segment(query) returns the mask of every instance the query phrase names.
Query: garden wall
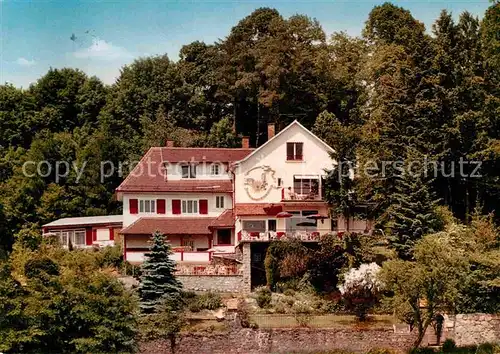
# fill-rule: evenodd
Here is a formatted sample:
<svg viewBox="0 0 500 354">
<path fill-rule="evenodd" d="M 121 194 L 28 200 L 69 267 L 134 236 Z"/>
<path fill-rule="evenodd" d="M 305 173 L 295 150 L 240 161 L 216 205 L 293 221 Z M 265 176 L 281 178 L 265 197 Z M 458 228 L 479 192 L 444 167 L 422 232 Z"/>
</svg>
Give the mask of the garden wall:
<svg viewBox="0 0 500 354">
<path fill-rule="evenodd" d="M 404 353 L 410 348 L 415 338 L 413 334 L 394 333 L 393 328 L 373 329 L 308 329 L 304 328 L 290 329 L 257 330 L 241 328 L 235 328 L 226 333 L 216 334 L 189 333 L 182 335 L 176 350 L 176 354 L 207 353 L 235 353 L 254 354 L 306 352 L 323 351 L 337 349 L 342 349 L 360 353 L 364 353 L 373 348 L 391 348 L 396 351 Z M 165 341 L 153 341 L 140 344 L 140 353 L 169 353 L 169 343 Z"/>
<path fill-rule="evenodd" d="M 176 277 L 183 285 L 185 290 L 200 291 L 227 292 L 243 292 L 243 275 L 177 275 Z"/>
<path fill-rule="evenodd" d="M 455 316 L 445 316 L 444 327 L 444 338 L 452 338 L 456 343 L 459 346 L 475 345 L 487 342 L 491 343 L 500 342 L 500 315 L 482 314 L 459 314 Z"/>
</svg>

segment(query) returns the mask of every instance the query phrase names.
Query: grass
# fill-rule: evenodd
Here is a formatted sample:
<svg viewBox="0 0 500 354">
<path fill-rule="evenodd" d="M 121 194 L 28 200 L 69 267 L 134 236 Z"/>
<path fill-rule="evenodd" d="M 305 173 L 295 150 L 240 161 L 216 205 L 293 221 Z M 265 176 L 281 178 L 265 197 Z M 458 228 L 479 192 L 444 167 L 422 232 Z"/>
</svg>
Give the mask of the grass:
<svg viewBox="0 0 500 354">
<path fill-rule="evenodd" d="M 344 315 L 327 314 L 325 315 L 310 315 L 308 322 L 308 327 L 315 328 L 351 328 L 354 326 L 357 328 L 383 328 L 392 327 L 393 324 L 397 323 L 396 319 L 390 315 L 378 315 L 370 316 L 369 320 L 365 322 L 358 322 L 354 316 Z M 293 328 L 300 327 L 295 315 L 257 314 L 251 314 L 249 320 L 260 328 Z"/>
</svg>

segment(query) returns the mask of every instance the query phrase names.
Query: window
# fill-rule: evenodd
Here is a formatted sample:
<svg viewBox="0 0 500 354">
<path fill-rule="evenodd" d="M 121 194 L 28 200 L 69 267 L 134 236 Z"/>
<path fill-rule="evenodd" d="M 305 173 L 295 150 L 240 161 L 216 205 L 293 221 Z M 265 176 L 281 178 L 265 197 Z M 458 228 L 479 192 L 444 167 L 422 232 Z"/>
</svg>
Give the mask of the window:
<svg viewBox="0 0 500 354">
<path fill-rule="evenodd" d="M 182 200 L 182 214 L 198 214 L 198 200 Z"/>
<path fill-rule="evenodd" d="M 85 231 L 83 230 L 76 230 L 78 231 L 74 231 L 72 239 L 72 244 L 76 246 L 81 246 L 85 245 Z"/>
<path fill-rule="evenodd" d="M 290 142 L 288 143 L 287 144 L 287 160 L 292 161 L 298 160 L 302 160 L 303 158 L 303 143 L 301 142 Z"/>
<path fill-rule="evenodd" d="M 211 165 L 211 175 L 219 175 L 220 173 L 220 165 L 216 164 L 212 164 L 214 165 Z"/>
<path fill-rule="evenodd" d="M 315 199 L 319 198 L 319 180 L 317 176 L 311 177 L 294 177 L 294 193 L 302 197 L 301 199 Z"/>
<path fill-rule="evenodd" d="M 97 229 L 96 232 L 96 240 L 99 241 L 108 241 L 110 238 L 110 234 L 108 229 Z"/>
<path fill-rule="evenodd" d="M 139 212 L 142 213 L 155 213 L 156 211 L 156 200 L 140 200 L 139 203 Z"/>
<path fill-rule="evenodd" d="M 224 198 L 225 200 L 224 196 L 216 196 L 216 208 L 219 209 L 223 209 L 224 207 Z"/>
<path fill-rule="evenodd" d="M 276 231 L 277 227 L 277 223 L 275 219 L 269 219 L 268 222 L 268 231 Z"/>
<path fill-rule="evenodd" d="M 181 168 L 182 174 L 182 178 L 196 178 L 196 165 L 192 164 L 188 165 L 182 165 Z"/>
<path fill-rule="evenodd" d="M 218 230 L 217 231 L 217 244 L 220 245 L 228 245 L 232 244 L 231 237 L 231 230 L 229 229 L 220 229 Z"/>
<path fill-rule="evenodd" d="M 243 230 L 247 231 L 256 232 L 265 232 L 266 230 L 266 221 L 264 220 L 243 220 L 242 222 L 242 226 Z"/>
<path fill-rule="evenodd" d="M 283 179 L 279 178 L 278 177 L 277 182 L 278 187 L 281 187 L 282 185 L 282 180 Z"/>
<path fill-rule="evenodd" d="M 316 210 L 305 210 L 300 212 L 289 212 L 294 215 L 286 220 L 286 224 L 287 230 L 292 231 L 303 231 L 301 230 L 310 231 L 317 231 L 317 220 L 307 218 L 307 216 L 316 214 L 319 212 Z"/>
<path fill-rule="evenodd" d="M 182 241 L 182 245 L 186 251 L 194 251 L 195 249 L 194 244 L 194 240 L 191 239 L 191 237 L 188 239 L 183 239 Z"/>
</svg>

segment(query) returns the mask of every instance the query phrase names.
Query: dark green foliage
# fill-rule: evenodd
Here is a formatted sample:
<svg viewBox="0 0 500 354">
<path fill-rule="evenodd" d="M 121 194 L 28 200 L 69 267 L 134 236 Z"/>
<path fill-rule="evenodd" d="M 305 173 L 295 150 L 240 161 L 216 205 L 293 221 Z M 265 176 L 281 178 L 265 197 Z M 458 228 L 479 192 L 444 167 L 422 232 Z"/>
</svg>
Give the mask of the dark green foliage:
<svg viewBox="0 0 500 354">
<path fill-rule="evenodd" d="M 200 309 L 215 310 L 221 307 L 222 305 L 222 300 L 220 296 L 220 295 L 210 292 L 208 292 L 197 296 L 196 302 L 198 305 Z"/>
<path fill-rule="evenodd" d="M 174 261 L 169 257 L 172 253 L 169 243 L 165 240 L 165 236 L 158 231 L 153 234 L 150 250 L 146 255 L 145 261 L 142 265 L 142 273 L 140 281 L 139 292 L 141 300 L 141 310 L 145 313 L 150 313 L 155 312 L 157 307 L 167 300 L 172 302 L 180 301 L 180 297 L 182 288 L 182 284 L 175 278 L 174 274 L 176 266 Z"/>
<path fill-rule="evenodd" d="M 309 269 L 311 283 L 317 291 L 323 292 L 324 291 L 328 292 L 336 289 L 338 279 L 341 269 L 347 265 L 348 259 L 343 244 L 336 235 L 331 234 L 323 236 L 320 242 L 320 249 L 315 252 L 313 257 L 311 257 L 311 263 Z"/>
<path fill-rule="evenodd" d="M 257 305 L 261 308 L 266 308 L 270 306 L 272 298 L 272 294 L 269 288 L 265 287 L 261 287 L 256 293 L 256 297 Z"/>
<path fill-rule="evenodd" d="M 12 258 L 13 264 L 18 264 L 25 257 L 24 252 L 30 252 L 30 258 L 22 268 L 25 274 L 18 274 L 25 279 L 22 286 L 12 275 L 14 269 L 4 264 L 0 270 L 0 351 L 5 352 L 40 353 L 67 353 L 134 352 L 135 346 L 137 301 L 114 276 L 99 271 L 94 257 L 88 252 L 68 252 L 49 246 L 45 246 L 40 250 L 34 252 L 27 249 L 20 249 Z"/>
<path fill-rule="evenodd" d="M 424 236 L 434 232 L 441 231 L 436 229 L 438 222 L 435 210 L 437 203 L 429 190 L 428 185 L 422 175 L 413 176 L 406 174 L 396 181 L 396 192 L 393 196 L 393 201 L 388 211 L 388 217 L 387 226 L 391 244 L 397 252 L 400 258 L 409 260 L 413 258 L 413 250 L 416 242 Z"/>
<path fill-rule="evenodd" d="M 267 286 L 274 290 L 276 283 L 284 280 L 296 278 L 301 278 L 305 273 L 307 269 L 307 265 L 309 258 L 309 250 L 299 240 L 289 240 L 285 241 L 275 241 L 270 244 L 267 250 L 264 262 L 266 273 Z"/>
<path fill-rule="evenodd" d="M 456 349 L 456 345 L 453 339 L 446 339 L 443 343 L 442 345 L 442 349 L 443 353 L 447 353 L 452 352 Z"/>
<path fill-rule="evenodd" d="M 27 261 L 25 265 L 24 274 L 25 272 L 26 277 L 31 278 L 40 277 L 44 275 L 55 276 L 59 275 L 59 265 L 49 258 L 35 258 Z"/>
<path fill-rule="evenodd" d="M 168 340 L 170 344 L 171 353 L 175 353 L 175 350 L 177 342 L 177 336 L 185 324 L 185 321 L 182 309 L 179 308 L 177 300 L 166 300 L 158 306 L 156 312 L 142 315 L 139 322 L 140 328 L 140 338 L 145 341 L 164 340 Z"/>
</svg>

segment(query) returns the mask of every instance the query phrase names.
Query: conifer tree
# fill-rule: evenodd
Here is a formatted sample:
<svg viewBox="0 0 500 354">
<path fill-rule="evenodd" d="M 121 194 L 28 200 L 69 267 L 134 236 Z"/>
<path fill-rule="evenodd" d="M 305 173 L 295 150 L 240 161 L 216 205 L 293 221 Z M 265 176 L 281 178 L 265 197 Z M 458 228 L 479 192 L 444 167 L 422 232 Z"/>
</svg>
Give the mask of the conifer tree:
<svg viewBox="0 0 500 354">
<path fill-rule="evenodd" d="M 142 311 L 146 313 L 151 313 L 156 311 L 160 305 L 167 300 L 174 301 L 179 298 L 182 285 L 174 276 L 175 268 L 175 262 L 168 256 L 172 254 L 170 245 L 165 241 L 165 237 L 161 232 L 156 231 L 153 236 L 150 252 L 146 254 L 146 259 L 142 266 L 142 275 L 139 289 L 141 302 L 140 305 Z"/>
<path fill-rule="evenodd" d="M 411 173 L 405 172 L 396 182 L 396 192 L 393 196 L 392 204 L 388 210 L 388 218 L 387 227 L 389 230 L 389 241 L 400 257 L 405 260 L 413 260 L 413 250 L 416 242 L 426 235 L 438 231 L 438 220 L 434 210 L 437 205 L 437 201 L 429 190 L 428 186 L 422 173 L 413 172 Z"/>
</svg>

